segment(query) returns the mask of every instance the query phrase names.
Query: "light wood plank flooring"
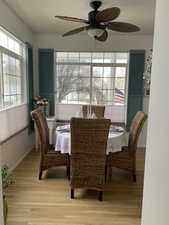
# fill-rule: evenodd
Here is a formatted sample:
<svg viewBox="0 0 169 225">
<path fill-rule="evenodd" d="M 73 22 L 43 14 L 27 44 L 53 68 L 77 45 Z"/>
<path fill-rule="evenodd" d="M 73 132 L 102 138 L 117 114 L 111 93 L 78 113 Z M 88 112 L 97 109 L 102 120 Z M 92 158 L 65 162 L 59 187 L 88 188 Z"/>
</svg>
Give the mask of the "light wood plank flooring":
<svg viewBox="0 0 169 225">
<path fill-rule="evenodd" d="M 13 176 L 15 180 L 15 184 L 9 188 L 7 195 L 9 206 L 8 225 L 140 225 L 142 195 L 143 183 L 144 161 L 144 149 L 139 149 L 137 153 L 137 183 L 134 183 L 127 173 L 113 168 L 111 181 L 106 184 L 104 194 L 104 201 L 100 203 L 97 199 L 97 192 L 94 191 L 80 190 L 75 191 L 76 199 L 72 200 L 70 198 L 70 193 L 69 182 L 66 178 L 66 170 L 63 168 L 50 169 L 45 175 L 45 179 L 38 181 L 39 154 L 35 152 L 31 152 L 14 171 Z"/>
</svg>

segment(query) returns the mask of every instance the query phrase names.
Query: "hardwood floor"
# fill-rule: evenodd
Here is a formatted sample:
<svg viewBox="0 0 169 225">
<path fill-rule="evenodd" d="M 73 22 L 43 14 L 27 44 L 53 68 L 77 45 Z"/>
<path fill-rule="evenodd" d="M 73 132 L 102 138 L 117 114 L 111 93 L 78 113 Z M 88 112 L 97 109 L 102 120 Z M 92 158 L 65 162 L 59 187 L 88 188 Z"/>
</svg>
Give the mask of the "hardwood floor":
<svg viewBox="0 0 169 225">
<path fill-rule="evenodd" d="M 15 180 L 15 184 L 11 186 L 7 193 L 7 197 L 9 206 L 8 225 L 140 225 L 141 210 L 141 206 L 143 183 L 144 161 L 144 149 L 139 149 L 137 153 L 137 183 L 134 183 L 127 173 L 121 170 L 113 169 L 112 174 L 112 179 L 106 184 L 102 202 L 97 201 L 97 192 L 84 190 L 75 190 L 75 200 L 70 200 L 70 191 L 69 182 L 66 178 L 66 170 L 63 168 L 52 169 L 47 172 L 44 180 L 38 181 L 39 154 L 35 152 L 31 152 L 14 171 L 13 176 Z"/>
</svg>

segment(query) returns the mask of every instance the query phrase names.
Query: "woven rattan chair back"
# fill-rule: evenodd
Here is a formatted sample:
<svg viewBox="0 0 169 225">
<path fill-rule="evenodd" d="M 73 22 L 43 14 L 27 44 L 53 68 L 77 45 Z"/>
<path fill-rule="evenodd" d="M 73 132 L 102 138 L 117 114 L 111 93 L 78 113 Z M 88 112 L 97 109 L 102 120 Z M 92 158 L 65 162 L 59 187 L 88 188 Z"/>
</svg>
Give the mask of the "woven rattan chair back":
<svg viewBox="0 0 169 225">
<path fill-rule="evenodd" d="M 49 131 L 47 123 L 45 114 L 44 113 L 41 109 L 36 109 L 31 112 L 32 119 L 34 120 L 34 121 L 36 125 L 39 137 L 39 141 L 40 141 L 39 145 L 41 154 L 45 154 L 49 148 Z"/>
<path fill-rule="evenodd" d="M 69 169 L 70 167 L 68 154 L 63 154 L 59 151 L 55 151 L 55 150 L 49 143 L 49 131 L 46 119 L 46 117 L 43 111 L 39 109 L 35 109 L 35 110 L 31 112 L 32 119 L 34 120 L 38 132 L 39 138 L 39 147 L 41 155 L 40 160 L 39 174 L 39 178 L 41 181 L 43 171 L 53 167 L 62 166 L 67 166 L 67 174 L 69 178 Z"/>
<path fill-rule="evenodd" d="M 44 129 L 46 130 L 46 135 L 47 143 L 49 143 L 49 130 L 47 122 L 46 116 L 43 110 L 41 110 L 40 114 L 41 112 L 41 115 L 43 122 Z"/>
<path fill-rule="evenodd" d="M 101 191 L 105 182 L 105 177 L 106 155 L 106 151 L 108 135 L 109 131 L 110 121 L 109 119 L 92 119 L 72 118 L 71 121 L 71 167 L 71 189 L 78 188 L 86 188 L 99 190 Z"/>
<path fill-rule="evenodd" d="M 129 141 L 128 146 L 130 153 L 131 154 L 135 154 L 136 152 L 137 145 L 139 137 L 140 134 L 145 121 L 147 118 L 147 114 L 141 111 L 138 111 L 134 118 L 133 118 L 129 133 Z"/>
<path fill-rule="evenodd" d="M 91 105 L 91 112 L 91 113 L 95 113 L 96 117 L 99 118 L 104 118 L 105 106 L 99 106 Z M 83 105 L 82 107 L 83 117 L 86 118 L 89 111 L 89 107 L 90 107 L 89 105 Z"/>
</svg>

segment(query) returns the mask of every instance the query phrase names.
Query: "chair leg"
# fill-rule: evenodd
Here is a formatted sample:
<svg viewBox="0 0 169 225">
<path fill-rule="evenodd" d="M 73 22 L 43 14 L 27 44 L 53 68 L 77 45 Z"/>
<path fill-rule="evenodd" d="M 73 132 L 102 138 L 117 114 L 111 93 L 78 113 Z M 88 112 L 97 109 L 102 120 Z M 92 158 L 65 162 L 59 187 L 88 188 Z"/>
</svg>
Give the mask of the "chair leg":
<svg viewBox="0 0 169 225">
<path fill-rule="evenodd" d="M 109 183 L 112 179 L 112 167 L 108 167 L 108 175 Z"/>
<path fill-rule="evenodd" d="M 67 176 L 70 181 L 70 168 L 71 167 L 67 166 Z"/>
<path fill-rule="evenodd" d="M 39 175 L 39 180 L 43 179 L 42 178 L 42 170 L 40 170 Z"/>
<path fill-rule="evenodd" d="M 136 174 L 133 174 L 133 181 L 136 182 Z"/>
<path fill-rule="evenodd" d="M 105 184 L 107 180 L 107 165 L 105 168 Z"/>
<path fill-rule="evenodd" d="M 103 200 L 103 191 L 99 191 L 99 195 L 98 200 L 101 201 Z"/>
<path fill-rule="evenodd" d="M 136 158 L 134 158 L 133 165 L 132 175 L 133 177 L 133 182 L 136 182 Z"/>
<path fill-rule="evenodd" d="M 136 182 L 136 165 L 134 160 L 134 164 L 132 174 L 133 178 L 133 182 Z"/>
<path fill-rule="evenodd" d="M 74 199 L 74 189 L 71 189 L 71 199 Z"/>
</svg>

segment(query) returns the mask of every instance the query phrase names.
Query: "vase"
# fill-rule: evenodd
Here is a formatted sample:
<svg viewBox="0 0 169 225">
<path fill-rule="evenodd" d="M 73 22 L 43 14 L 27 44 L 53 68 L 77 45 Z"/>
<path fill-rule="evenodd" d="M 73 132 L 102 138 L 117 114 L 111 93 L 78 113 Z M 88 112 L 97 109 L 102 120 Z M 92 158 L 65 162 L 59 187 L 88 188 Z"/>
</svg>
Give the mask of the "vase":
<svg viewBox="0 0 169 225">
<path fill-rule="evenodd" d="M 7 200 L 5 195 L 3 195 L 3 209 L 4 221 L 4 225 L 8 224 L 7 223 L 7 220 L 8 208 Z"/>
<path fill-rule="evenodd" d="M 39 109 L 43 111 L 45 111 L 45 107 L 43 105 L 41 106 L 42 105 L 38 106 Z"/>
<path fill-rule="evenodd" d="M 44 105 L 42 106 L 38 106 L 38 108 L 42 110 L 48 118 L 49 114 L 49 105 Z"/>
<path fill-rule="evenodd" d="M 46 108 L 43 104 L 43 106 L 38 106 L 38 108 L 44 112 L 46 116 Z"/>
</svg>

